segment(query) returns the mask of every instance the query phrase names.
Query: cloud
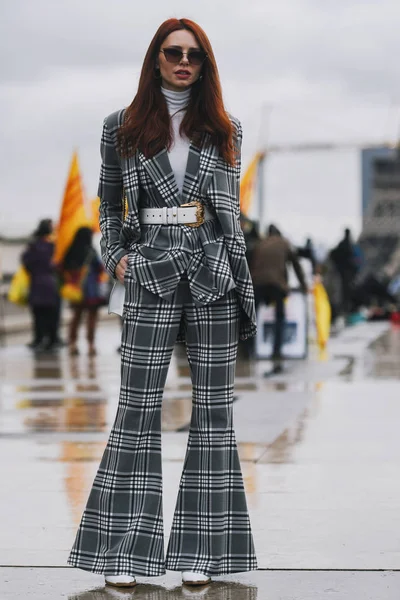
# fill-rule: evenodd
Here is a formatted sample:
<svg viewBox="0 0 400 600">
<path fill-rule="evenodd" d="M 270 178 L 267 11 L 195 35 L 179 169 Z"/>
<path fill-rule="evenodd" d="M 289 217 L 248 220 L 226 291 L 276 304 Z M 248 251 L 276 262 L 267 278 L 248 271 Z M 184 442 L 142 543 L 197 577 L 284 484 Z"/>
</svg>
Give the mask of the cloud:
<svg viewBox="0 0 400 600">
<path fill-rule="evenodd" d="M 139 11 L 137 3 L 127 0 L 114 0 L 112 7 L 108 0 L 70 0 L 62 5 L 51 0 L 18 0 L 7 4 L 3 10 L 3 31 L 2 42 L 5 53 L 13 58 L 3 63 L 3 76 L 12 80 L 28 80 L 44 77 L 50 67 L 89 66 L 109 67 L 140 63 L 153 34 L 162 20 L 171 16 L 181 16 L 186 13 L 204 26 L 214 44 L 222 69 L 230 75 L 235 74 L 243 81 L 268 78 L 295 73 L 311 81 L 340 81 L 343 87 L 351 92 L 398 94 L 397 80 L 393 75 L 392 59 L 398 56 L 399 48 L 400 5 L 397 0 L 320 2 L 313 0 L 288 0 L 281 2 L 268 2 L 255 0 L 239 3 L 223 0 L 218 2 L 204 1 L 187 11 L 187 3 L 181 1 L 163 2 L 155 0 Z"/>
<path fill-rule="evenodd" d="M 396 0 L 337 0 L 333 3 L 314 0 L 283 0 L 279 2 L 252 0 L 242 3 L 206 0 L 189 6 L 181 0 L 172 0 L 167 4 L 158 0 L 141 6 L 131 0 L 71 0 L 67 3 L 56 3 L 49 0 L 14 0 L 2 6 L 0 108 L 3 116 L 1 150 L 7 164 L 0 182 L 4 223 L 18 231 L 30 231 L 35 220 L 45 214 L 57 217 L 72 148 L 79 147 L 88 196 L 96 194 L 99 163 L 99 140 L 103 116 L 131 102 L 134 95 L 143 58 L 149 43 L 161 21 L 171 16 L 187 16 L 199 22 L 209 35 L 217 57 L 227 108 L 242 120 L 244 127 L 243 165 L 259 144 L 314 140 L 370 140 L 393 139 L 397 132 L 398 77 L 393 65 L 399 53 L 400 6 Z M 357 159 L 344 152 L 329 155 L 281 155 L 270 160 L 267 172 L 268 216 L 281 217 L 294 232 L 307 219 L 332 238 L 337 236 L 342 218 L 358 226 L 359 220 Z M 324 225 L 327 215 L 337 223 Z M 318 172 L 319 185 L 311 171 Z M 337 215 L 334 219 L 331 208 L 334 204 Z"/>
</svg>

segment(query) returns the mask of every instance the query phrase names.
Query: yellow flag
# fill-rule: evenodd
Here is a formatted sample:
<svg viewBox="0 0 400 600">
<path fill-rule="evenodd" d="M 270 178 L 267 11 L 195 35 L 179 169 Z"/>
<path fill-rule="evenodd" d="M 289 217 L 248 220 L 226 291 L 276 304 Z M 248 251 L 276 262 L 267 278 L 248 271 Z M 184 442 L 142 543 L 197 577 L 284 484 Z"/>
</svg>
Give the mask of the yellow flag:
<svg viewBox="0 0 400 600">
<path fill-rule="evenodd" d="M 67 181 L 57 230 L 55 247 L 54 262 L 58 264 L 62 261 L 67 251 L 71 244 L 78 229 L 82 227 L 91 227 L 91 223 L 86 213 L 84 199 L 84 195 L 77 153 L 74 152 Z"/>
<path fill-rule="evenodd" d="M 260 160 L 264 157 L 264 153 L 258 151 L 250 163 L 240 182 L 240 207 L 241 211 L 244 215 L 248 215 L 252 203 L 257 176 L 258 167 Z"/>
<path fill-rule="evenodd" d="M 331 320 L 331 307 L 327 293 L 321 281 L 317 281 L 314 286 L 314 291 L 313 289 L 314 297 L 315 311 L 317 334 L 317 341 L 320 349 L 324 349 L 326 346 L 329 339 Z"/>
</svg>

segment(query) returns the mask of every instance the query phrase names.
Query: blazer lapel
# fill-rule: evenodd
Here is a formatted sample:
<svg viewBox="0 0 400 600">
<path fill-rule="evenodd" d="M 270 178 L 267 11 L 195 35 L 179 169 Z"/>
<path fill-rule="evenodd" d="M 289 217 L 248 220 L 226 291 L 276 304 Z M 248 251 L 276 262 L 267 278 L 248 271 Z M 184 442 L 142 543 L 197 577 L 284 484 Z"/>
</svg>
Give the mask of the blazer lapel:
<svg viewBox="0 0 400 600">
<path fill-rule="evenodd" d="M 216 167 L 217 162 L 219 157 L 219 153 L 216 147 L 212 145 L 206 146 L 210 136 L 206 135 L 204 140 L 200 148 L 192 142 L 190 144 L 182 194 L 184 202 L 189 202 L 197 199 L 201 196 L 205 196 L 207 189 Z"/>
<path fill-rule="evenodd" d="M 204 196 L 214 172 L 219 156 L 218 150 L 213 144 L 207 145 L 209 138 L 208 133 L 204 139 L 201 148 L 195 146 L 191 141 L 190 143 L 182 192 L 182 196 L 179 191 L 166 149 L 162 150 L 152 158 L 147 159 L 142 152 L 138 151 L 138 157 L 167 206 L 175 206 L 198 199 L 199 195 Z"/>
<path fill-rule="evenodd" d="M 197 147 L 191 142 L 190 143 L 189 150 L 183 186 L 182 193 L 182 203 L 186 203 L 198 199 L 199 195 L 199 170 L 201 149 Z"/>
<path fill-rule="evenodd" d="M 203 141 L 199 158 L 198 179 L 199 190 L 201 195 L 205 196 L 212 177 L 214 173 L 219 156 L 219 152 L 217 147 L 209 143 L 209 135 L 206 134 Z"/>
<path fill-rule="evenodd" d="M 167 206 L 172 207 L 181 204 L 181 198 L 171 166 L 169 159 L 167 150 L 165 148 L 151 158 L 146 158 L 142 152 L 138 152 L 139 161 L 141 162 Z"/>
</svg>

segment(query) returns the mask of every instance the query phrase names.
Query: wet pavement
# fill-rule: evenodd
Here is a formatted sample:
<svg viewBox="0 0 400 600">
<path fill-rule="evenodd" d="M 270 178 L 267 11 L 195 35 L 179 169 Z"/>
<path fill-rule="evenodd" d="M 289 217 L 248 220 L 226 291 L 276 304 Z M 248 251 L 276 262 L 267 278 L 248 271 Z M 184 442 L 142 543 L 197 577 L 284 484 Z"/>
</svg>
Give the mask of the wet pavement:
<svg viewBox="0 0 400 600">
<path fill-rule="evenodd" d="M 69 600 L 180 600 L 184 599 L 201 600 L 317 600 L 325 599 L 332 600 L 399 600 L 400 572 L 350 572 L 300 571 L 259 571 L 243 576 L 216 578 L 211 585 L 193 590 L 181 586 L 179 574 L 170 572 L 167 576 L 149 579 L 141 578 L 137 586 L 130 590 L 119 590 L 104 586 L 102 576 L 77 571 L 73 573 L 68 569 L 17 569 L 8 568 L 2 569 L 1 598 L 5 600 L 24 598 L 46 600 L 62 598 Z"/>
<path fill-rule="evenodd" d="M 99 356 L 89 359 L 82 341 L 80 357 L 69 357 L 64 349 L 54 355 L 34 355 L 23 345 L 24 337 L 13 338 L 8 346 L 0 350 L 0 459 L 2 527 L 0 537 L 0 599 L 13 597 L 88 599 L 113 598 L 202 598 L 279 600 L 326 598 L 358 598 L 398 599 L 400 594 L 400 432 L 400 331 L 386 324 L 363 324 L 347 330 L 331 342 L 328 353 L 320 354 L 312 348 L 309 360 L 288 363 L 285 374 L 269 378 L 262 377 L 269 367 L 268 361 L 238 361 L 235 397 L 236 430 L 260 570 L 217 579 L 211 587 L 198 591 L 182 590 L 178 574 L 169 572 L 165 578 L 143 579 L 133 591 L 104 590 L 101 577 L 66 567 L 66 559 L 116 411 L 119 384 L 118 321 L 109 319 L 99 327 Z M 165 532 L 169 532 L 188 434 L 191 388 L 186 358 L 180 349 L 175 352 L 167 381 L 163 407 L 163 455 Z"/>
</svg>

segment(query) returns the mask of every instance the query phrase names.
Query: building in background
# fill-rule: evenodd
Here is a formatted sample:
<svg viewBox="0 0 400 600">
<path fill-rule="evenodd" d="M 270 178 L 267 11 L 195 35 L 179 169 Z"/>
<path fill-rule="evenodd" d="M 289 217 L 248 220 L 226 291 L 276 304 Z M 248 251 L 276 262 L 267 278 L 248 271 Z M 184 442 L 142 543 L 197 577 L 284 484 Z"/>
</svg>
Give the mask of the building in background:
<svg viewBox="0 0 400 600">
<path fill-rule="evenodd" d="M 367 148 L 362 151 L 362 205 L 363 225 L 360 242 L 368 270 L 372 271 L 377 274 L 389 264 L 393 256 L 397 253 L 400 243 L 400 154 L 397 150 L 385 147 L 378 148 Z"/>
<path fill-rule="evenodd" d="M 367 147 L 362 149 L 361 154 L 361 172 L 362 194 L 362 212 L 363 224 L 373 193 L 374 185 L 373 181 L 374 177 L 374 164 L 377 159 L 384 159 L 391 158 L 395 155 L 395 150 L 386 146 L 375 146 L 373 147 Z"/>
</svg>

